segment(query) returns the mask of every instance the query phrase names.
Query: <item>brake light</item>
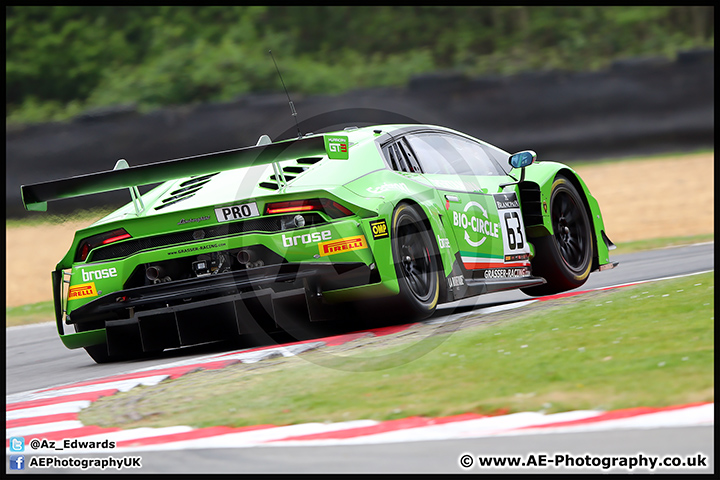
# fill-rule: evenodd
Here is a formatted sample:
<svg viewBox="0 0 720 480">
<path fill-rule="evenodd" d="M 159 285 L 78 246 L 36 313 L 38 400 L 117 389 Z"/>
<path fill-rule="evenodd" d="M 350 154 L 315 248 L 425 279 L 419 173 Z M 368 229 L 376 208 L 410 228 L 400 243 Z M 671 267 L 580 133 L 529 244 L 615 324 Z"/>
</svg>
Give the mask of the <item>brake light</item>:
<svg viewBox="0 0 720 480">
<path fill-rule="evenodd" d="M 282 214 L 313 211 L 320 211 L 325 213 L 332 218 L 336 218 L 353 215 L 352 211 L 340 204 L 329 199 L 324 198 L 320 199 L 312 199 L 275 202 L 266 204 L 265 210 L 265 214 Z"/>
<path fill-rule="evenodd" d="M 115 242 L 121 240 L 129 238 L 131 238 L 130 234 L 125 233 L 125 234 L 118 235 L 104 240 L 102 242 L 103 245 Z"/>
<path fill-rule="evenodd" d="M 79 245 L 76 255 L 76 261 L 85 261 L 93 249 L 99 246 L 105 245 L 129 238 L 132 238 L 130 234 L 123 228 L 92 236 L 82 240 Z"/>
<path fill-rule="evenodd" d="M 312 201 L 301 200 L 297 201 L 279 202 L 266 205 L 266 214 L 272 214 L 287 213 L 316 210 L 321 210 L 322 208 L 318 205 L 311 203 Z"/>
</svg>

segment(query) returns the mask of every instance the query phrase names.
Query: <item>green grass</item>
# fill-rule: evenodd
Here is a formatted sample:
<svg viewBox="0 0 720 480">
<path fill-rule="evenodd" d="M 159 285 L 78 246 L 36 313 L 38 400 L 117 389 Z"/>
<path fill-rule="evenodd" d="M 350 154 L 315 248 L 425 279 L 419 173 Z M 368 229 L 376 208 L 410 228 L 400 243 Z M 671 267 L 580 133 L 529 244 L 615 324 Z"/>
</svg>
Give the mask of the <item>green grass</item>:
<svg viewBox="0 0 720 480">
<path fill-rule="evenodd" d="M 578 409 L 613 409 L 643 406 L 664 406 L 714 399 L 714 274 L 702 274 L 679 279 L 653 282 L 611 291 L 594 292 L 578 296 L 532 304 L 520 310 L 470 316 L 454 334 L 439 331 L 460 326 L 453 322 L 443 326 L 418 324 L 398 334 L 356 340 L 341 346 L 327 347 L 295 357 L 267 360 L 252 364 L 236 364 L 220 370 L 196 372 L 149 387 L 137 387 L 128 392 L 101 399 L 79 413 L 82 423 L 126 428 L 189 425 L 196 427 L 341 421 L 356 419 L 387 420 L 417 415 L 441 416 L 473 412 L 483 414 L 511 411 L 541 411 L 554 412 Z M 414 359 L 413 348 L 424 345 L 436 347 Z M 327 357 L 334 354 L 330 368 Z"/>
<path fill-rule="evenodd" d="M 48 301 L 14 307 L 6 307 L 6 326 L 15 326 L 46 322 L 51 322 L 55 320 L 54 305 L 54 301 Z"/>
<path fill-rule="evenodd" d="M 669 237 L 665 238 L 644 240 L 620 243 L 616 244 L 616 249 L 610 252 L 611 259 L 616 255 L 631 253 L 636 252 L 670 247 L 688 245 L 699 243 L 710 242 L 714 241 L 714 234 L 699 235 L 683 237 Z"/>
</svg>

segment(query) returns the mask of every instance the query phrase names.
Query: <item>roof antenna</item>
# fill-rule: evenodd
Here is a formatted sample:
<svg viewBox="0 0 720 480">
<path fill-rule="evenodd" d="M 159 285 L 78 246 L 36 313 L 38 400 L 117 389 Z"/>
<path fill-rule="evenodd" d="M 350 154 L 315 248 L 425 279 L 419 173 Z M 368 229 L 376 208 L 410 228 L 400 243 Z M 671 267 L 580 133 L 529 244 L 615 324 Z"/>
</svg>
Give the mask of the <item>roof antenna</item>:
<svg viewBox="0 0 720 480">
<path fill-rule="evenodd" d="M 271 50 L 267 50 L 270 55 L 276 68 L 277 72 L 279 76 L 283 87 L 287 96 L 292 116 L 294 117 L 298 133 L 298 139 L 302 138 L 302 135 L 297 118 L 297 113 L 295 109 L 294 105 L 290 98 L 288 91 L 285 85 L 276 62 L 272 53 Z"/>
</svg>

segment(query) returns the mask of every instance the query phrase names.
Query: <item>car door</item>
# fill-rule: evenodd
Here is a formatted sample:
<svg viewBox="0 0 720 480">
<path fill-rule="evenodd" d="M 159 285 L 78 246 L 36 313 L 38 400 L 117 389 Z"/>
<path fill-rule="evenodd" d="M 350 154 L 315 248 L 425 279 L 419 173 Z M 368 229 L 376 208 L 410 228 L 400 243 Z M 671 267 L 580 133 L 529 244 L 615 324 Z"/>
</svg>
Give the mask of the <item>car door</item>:
<svg viewBox="0 0 720 480">
<path fill-rule="evenodd" d="M 452 217 L 452 231 L 460 251 L 463 266 L 472 272 L 472 278 L 505 278 L 530 275 L 529 264 L 529 247 L 526 240 L 519 203 L 515 192 L 499 193 L 498 184 L 505 180 L 505 172 L 483 145 L 458 135 L 440 132 L 424 132 L 405 136 L 412 154 L 416 156 L 424 177 L 439 190 L 445 201 L 445 208 Z"/>
</svg>

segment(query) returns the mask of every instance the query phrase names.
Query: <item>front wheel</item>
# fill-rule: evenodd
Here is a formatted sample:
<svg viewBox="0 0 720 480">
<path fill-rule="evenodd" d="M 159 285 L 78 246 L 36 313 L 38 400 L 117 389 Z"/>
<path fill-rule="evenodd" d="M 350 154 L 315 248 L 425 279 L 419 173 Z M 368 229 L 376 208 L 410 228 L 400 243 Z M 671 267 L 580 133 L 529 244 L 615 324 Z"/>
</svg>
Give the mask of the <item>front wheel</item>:
<svg viewBox="0 0 720 480">
<path fill-rule="evenodd" d="M 580 194 L 566 176 L 558 175 L 552 186 L 550 203 L 551 217 L 554 235 L 532 238 L 536 252 L 532 262 L 533 274 L 544 277 L 548 283 L 539 286 L 522 289 L 524 293 L 533 296 L 547 295 L 566 291 L 583 285 L 589 276 L 595 249 L 593 240 L 591 223 Z"/>
<path fill-rule="evenodd" d="M 434 312 L 438 302 L 440 290 L 438 261 L 432 239 L 419 208 L 402 202 L 396 208 L 393 214 L 391 230 L 392 254 L 399 285 L 400 292 L 392 301 L 393 311 L 401 315 L 405 318 L 418 319 L 429 317 Z"/>
</svg>

